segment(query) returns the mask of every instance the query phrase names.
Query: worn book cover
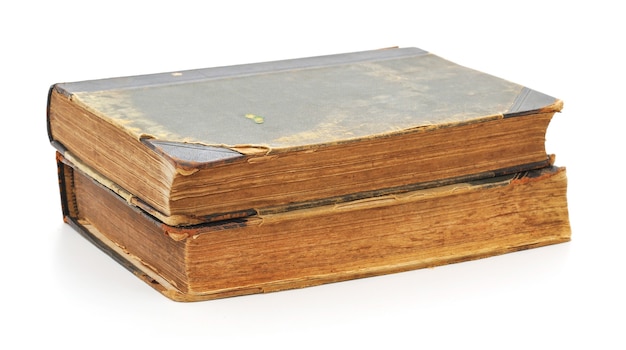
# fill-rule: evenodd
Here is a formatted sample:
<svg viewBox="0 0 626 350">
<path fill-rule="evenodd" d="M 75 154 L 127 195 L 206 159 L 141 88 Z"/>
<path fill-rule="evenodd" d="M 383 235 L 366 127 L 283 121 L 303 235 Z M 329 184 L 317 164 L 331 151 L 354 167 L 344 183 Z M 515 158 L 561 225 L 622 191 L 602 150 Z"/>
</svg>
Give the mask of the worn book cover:
<svg viewBox="0 0 626 350">
<path fill-rule="evenodd" d="M 338 202 L 356 193 L 369 197 L 381 189 L 399 190 L 427 182 L 448 181 L 475 173 L 485 177 L 548 166 L 551 160 L 544 147 L 545 133 L 552 116 L 563 108 L 560 100 L 512 82 L 461 66 L 419 48 L 393 48 L 298 59 L 88 81 L 56 84 L 49 90 L 48 125 L 50 139 L 60 152 L 72 154 L 75 162 L 110 180 L 133 197 L 136 203 L 170 224 L 187 225 L 255 214 L 268 207 L 301 205 L 330 198 Z"/>
</svg>

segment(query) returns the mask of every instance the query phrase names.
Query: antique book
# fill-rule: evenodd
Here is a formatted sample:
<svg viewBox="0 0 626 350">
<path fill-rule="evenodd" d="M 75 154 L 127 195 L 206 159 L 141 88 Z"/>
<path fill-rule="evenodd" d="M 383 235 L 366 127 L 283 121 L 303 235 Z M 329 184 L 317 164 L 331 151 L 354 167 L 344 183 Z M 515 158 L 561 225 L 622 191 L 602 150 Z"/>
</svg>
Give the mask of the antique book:
<svg viewBox="0 0 626 350">
<path fill-rule="evenodd" d="M 476 180 L 472 179 L 435 187 L 417 188 L 404 192 L 261 215 L 257 215 L 189 226 L 169 226 L 131 203 L 106 184 L 92 178 L 69 160 L 57 152 L 60 186 L 65 220 L 84 236 L 156 290 L 175 301 L 196 301 L 304 287 L 339 281 L 454 263 L 568 241 L 570 233 L 566 195 L 566 169 L 550 166 L 539 169 Z"/>
<path fill-rule="evenodd" d="M 89 81 L 55 84 L 50 88 L 47 116 L 49 136 L 53 145 L 93 178 L 106 179 L 131 198 L 132 203 L 169 225 L 180 226 L 259 215 L 269 208 L 276 213 L 419 189 L 425 184 L 444 185 L 472 176 L 476 178 L 500 176 L 550 166 L 551 160 L 545 149 L 545 134 L 553 114 L 563 108 L 560 100 L 518 84 L 458 65 L 419 48 L 393 48 L 288 60 Z"/>
</svg>

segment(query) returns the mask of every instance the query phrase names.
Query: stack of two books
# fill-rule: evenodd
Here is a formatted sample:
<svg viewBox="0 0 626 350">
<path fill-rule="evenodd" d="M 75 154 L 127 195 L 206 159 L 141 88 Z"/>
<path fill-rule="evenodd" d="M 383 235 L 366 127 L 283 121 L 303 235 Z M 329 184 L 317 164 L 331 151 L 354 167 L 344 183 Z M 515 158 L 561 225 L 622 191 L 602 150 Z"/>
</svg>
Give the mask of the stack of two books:
<svg viewBox="0 0 626 350">
<path fill-rule="evenodd" d="M 177 301 L 194 301 L 296 288 L 471 260 L 570 240 L 565 169 L 553 166 L 553 157 L 545 151 L 545 133 L 554 114 L 562 109 L 562 101 L 522 86 L 453 63 L 417 48 L 395 48 L 344 54 L 178 72 L 58 84 L 51 87 L 48 105 L 49 136 L 57 151 L 63 212 L 66 222 L 165 296 Z"/>
</svg>

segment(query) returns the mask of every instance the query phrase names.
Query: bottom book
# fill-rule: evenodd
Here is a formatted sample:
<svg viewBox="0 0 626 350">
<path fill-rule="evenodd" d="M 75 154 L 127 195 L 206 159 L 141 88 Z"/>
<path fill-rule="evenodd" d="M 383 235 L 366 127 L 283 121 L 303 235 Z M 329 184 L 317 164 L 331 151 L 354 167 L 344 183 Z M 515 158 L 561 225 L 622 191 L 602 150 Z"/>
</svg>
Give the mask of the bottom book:
<svg viewBox="0 0 626 350">
<path fill-rule="evenodd" d="M 196 301 L 297 288 L 466 261 L 552 244 L 570 241 L 570 231 L 566 195 L 567 182 L 564 168 L 553 167 L 476 181 L 469 181 L 397 194 L 259 216 L 186 227 L 168 226 L 129 203 L 115 192 L 89 177 L 58 153 L 59 175 L 64 219 L 85 237 L 163 295 L 175 301 Z"/>
</svg>

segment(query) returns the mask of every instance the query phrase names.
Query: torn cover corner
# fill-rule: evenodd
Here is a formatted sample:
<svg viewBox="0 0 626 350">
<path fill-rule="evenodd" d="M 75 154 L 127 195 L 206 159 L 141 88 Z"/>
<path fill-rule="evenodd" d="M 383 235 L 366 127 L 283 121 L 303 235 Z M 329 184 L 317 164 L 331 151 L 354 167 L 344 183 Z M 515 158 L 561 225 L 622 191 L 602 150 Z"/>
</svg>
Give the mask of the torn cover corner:
<svg viewBox="0 0 626 350">
<path fill-rule="evenodd" d="M 168 157 L 181 165 L 189 165 L 205 163 L 210 163 L 233 159 L 244 156 L 245 153 L 239 152 L 233 148 L 220 146 L 208 145 L 197 143 L 192 143 L 160 140 L 153 138 L 142 138 L 142 142 L 152 149 Z"/>
<path fill-rule="evenodd" d="M 548 95 L 526 87 L 523 87 L 511 106 L 508 111 L 504 113 L 504 117 L 509 117 L 525 115 L 536 113 L 560 112 L 563 107 L 563 101 Z"/>
</svg>

